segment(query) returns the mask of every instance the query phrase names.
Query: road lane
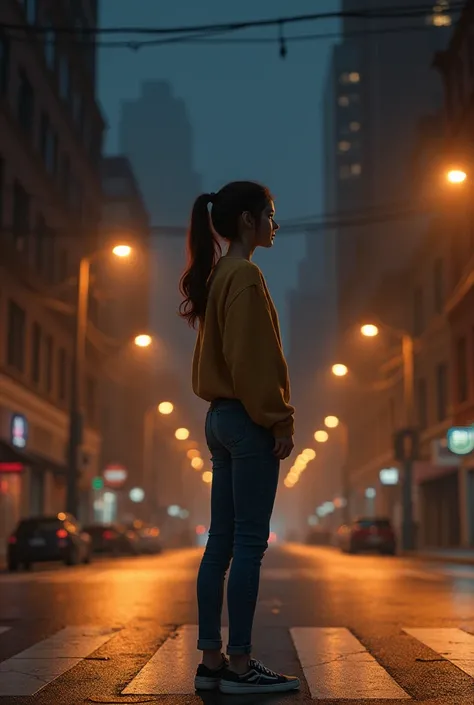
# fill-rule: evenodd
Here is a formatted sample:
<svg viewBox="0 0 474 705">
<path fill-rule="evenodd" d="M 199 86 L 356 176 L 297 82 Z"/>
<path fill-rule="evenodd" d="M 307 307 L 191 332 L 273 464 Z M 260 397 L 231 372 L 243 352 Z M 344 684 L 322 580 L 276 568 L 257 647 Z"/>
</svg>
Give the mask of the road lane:
<svg viewBox="0 0 474 705">
<path fill-rule="evenodd" d="M 271 549 L 265 558 L 255 633 L 255 653 L 271 666 L 302 677 L 302 692 L 291 697 L 295 702 L 358 703 L 406 703 L 409 699 L 431 705 L 472 705 L 474 682 L 468 663 L 474 662 L 474 608 L 473 601 L 474 571 L 468 567 L 376 556 L 348 556 L 329 549 L 296 545 Z M 0 705 L 39 705 L 137 701 L 133 698 L 150 697 L 152 702 L 199 703 L 204 699 L 192 694 L 192 673 L 198 657 L 194 649 L 196 630 L 195 577 L 201 553 L 199 549 L 168 552 L 159 556 L 102 561 L 85 566 L 0 576 L 0 693 L 8 687 L 9 696 L 0 697 Z M 103 643 L 56 655 L 45 651 L 45 644 L 72 627 L 109 636 Z M 30 699 L 21 697 L 19 688 L 4 680 L 16 662 L 26 664 L 41 680 Z M 448 636 L 458 646 L 447 648 Z M 29 669 L 20 669 L 24 683 Z M 271 703 L 288 702 L 272 696 Z M 46 672 L 40 669 L 50 659 Z"/>
</svg>

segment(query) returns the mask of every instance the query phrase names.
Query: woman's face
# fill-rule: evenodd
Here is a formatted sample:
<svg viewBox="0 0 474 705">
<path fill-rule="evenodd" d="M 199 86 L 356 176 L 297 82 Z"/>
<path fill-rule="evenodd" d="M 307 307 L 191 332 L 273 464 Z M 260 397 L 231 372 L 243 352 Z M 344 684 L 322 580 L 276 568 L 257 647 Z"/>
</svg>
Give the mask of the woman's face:
<svg viewBox="0 0 474 705">
<path fill-rule="evenodd" d="M 273 201 L 270 201 L 262 212 L 259 225 L 255 234 L 255 246 L 259 247 L 271 248 L 273 245 L 277 230 L 279 229 L 279 225 L 274 221 L 275 213 L 275 206 Z"/>
</svg>

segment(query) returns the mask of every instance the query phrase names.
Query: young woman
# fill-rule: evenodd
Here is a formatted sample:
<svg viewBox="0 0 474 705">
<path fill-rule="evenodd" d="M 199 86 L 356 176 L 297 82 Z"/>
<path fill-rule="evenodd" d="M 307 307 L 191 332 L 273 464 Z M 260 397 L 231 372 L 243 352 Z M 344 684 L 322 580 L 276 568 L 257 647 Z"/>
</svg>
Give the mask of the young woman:
<svg viewBox="0 0 474 705">
<path fill-rule="evenodd" d="M 250 261 L 256 247 L 271 248 L 278 228 L 272 196 L 264 186 L 247 181 L 230 183 L 215 193 L 198 196 L 193 208 L 188 242 L 189 264 L 181 281 L 182 303 L 180 313 L 198 332 L 193 363 L 193 389 L 197 395 L 210 403 L 205 430 L 213 465 L 210 531 L 197 582 L 199 618 L 198 649 L 203 651 L 203 659 L 195 678 L 196 689 L 218 689 L 226 693 L 262 693 L 297 689 L 300 684 L 297 678 L 278 674 L 251 657 L 251 634 L 259 586 L 260 565 L 268 544 L 271 517 L 277 488 L 280 461 L 288 457 L 293 449 L 293 408 L 289 403 L 288 371 L 282 348 L 277 315 L 261 271 Z M 221 622 L 225 577 L 232 559 L 227 591 L 229 619 L 228 659 L 222 655 Z M 228 242 L 227 253 L 222 257 L 218 237 Z"/>
</svg>

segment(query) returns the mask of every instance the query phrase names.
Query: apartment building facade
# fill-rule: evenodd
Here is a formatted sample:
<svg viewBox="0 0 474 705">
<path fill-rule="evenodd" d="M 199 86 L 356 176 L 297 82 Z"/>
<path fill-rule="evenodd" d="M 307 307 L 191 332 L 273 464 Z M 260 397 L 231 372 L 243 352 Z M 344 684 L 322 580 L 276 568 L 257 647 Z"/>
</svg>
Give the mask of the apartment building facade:
<svg viewBox="0 0 474 705">
<path fill-rule="evenodd" d="M 0 6 L 0 21 L 7 25 L 21 26 L 21 30 L 0 29 L 0 443 L 0 552 L 5 544 L 5 538 L 21 515 L 57 511 L 65 507 L 66 454 L 73 340 L 74 297 L 79 258 L 97 248 L 101 207 L 100 162 L 104 123 L 95 98 L 95 47 L 92 41 L 83 42 L 83 29 L 97 26 L 97 1 L 89 0 L 73 3 L 54 0 L 4 0 Z M 83 513 L 88 505 L 89 479 L 96 473 L 100 449 L 97 368 L 93 350 L 88 350 L 86 389 L 86 419 L 81 460 L 81 503 Z M 72 37 L 56 30 L 64 26 L 76 29 Z M 91 296 L 90 309 L 92 321 L 96 313 L 96 300 Z"/>
</svg>

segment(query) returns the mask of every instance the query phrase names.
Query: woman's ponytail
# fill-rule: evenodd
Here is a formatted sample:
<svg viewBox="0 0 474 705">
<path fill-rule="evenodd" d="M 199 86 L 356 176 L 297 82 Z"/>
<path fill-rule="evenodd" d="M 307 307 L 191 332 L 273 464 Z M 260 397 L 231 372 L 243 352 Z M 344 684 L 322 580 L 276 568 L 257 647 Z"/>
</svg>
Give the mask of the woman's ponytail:
<svg viewBox="0 0 474 705">
<path fill-rule="evenodd" d="M 180 315 L 187 320 L 190 326 L 195 327 L 196 321 L 203 320 L 206 308 L 208 292 L 208 280 L 218 257 L 221 253 L 221 249 L 213 231 L 208 206 L 213 200 L 214 194 L 202 194 L 196 200 L 193 207 L 187 243 L 188 255 L 188 265 L 180 281 L 180 291 L 184 298 L 179 309 Z"/>
</svg>

